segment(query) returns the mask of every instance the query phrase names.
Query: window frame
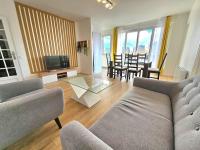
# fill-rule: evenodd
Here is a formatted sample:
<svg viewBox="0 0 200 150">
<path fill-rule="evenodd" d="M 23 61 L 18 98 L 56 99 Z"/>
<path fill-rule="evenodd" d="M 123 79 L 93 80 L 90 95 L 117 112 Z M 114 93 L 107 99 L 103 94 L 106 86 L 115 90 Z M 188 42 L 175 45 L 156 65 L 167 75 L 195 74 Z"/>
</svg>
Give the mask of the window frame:
<svg viewBox="0 0 200 150">
<path fill-rule="evenodd" d="M 152 32 L 150 42 L 149 54 L 150 54 L 152 47 L 153 40 L 155 31 L 155 28 L 160 27 L 162 26 L 151 26 L 149 27 L 143 28 L 131 30 L 127 30 L 125 33 L 125 48 L 127 48 L 127 35 L 128 33 L 137 32 L 137 36 L 136 47 L 136 53 L 138 51 L 138 47 L 140 35 L 140 32 L 148 29 L 152 29 Z"/>
</svg>

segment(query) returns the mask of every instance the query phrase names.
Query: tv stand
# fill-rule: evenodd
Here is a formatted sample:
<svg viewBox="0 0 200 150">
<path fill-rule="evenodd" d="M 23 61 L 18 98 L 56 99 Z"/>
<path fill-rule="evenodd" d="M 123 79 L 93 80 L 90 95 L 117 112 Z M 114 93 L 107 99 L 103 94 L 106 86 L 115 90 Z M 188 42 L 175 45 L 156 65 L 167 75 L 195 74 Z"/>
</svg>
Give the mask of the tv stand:
<svg viewBox="0 0 200 150">
<path fill-rule="evenodd" d="M 66 77 L 70 77 L 77 76 L 78 70 L 77 72 L 77 68 L 68 68 L 64 69 L 60 69 L 44 72 L 39 73 L 38 77 L 39 76 L 42 79 L 44 84 L 45 84 L 58 81 L 58 79 Z"/>
</svg>

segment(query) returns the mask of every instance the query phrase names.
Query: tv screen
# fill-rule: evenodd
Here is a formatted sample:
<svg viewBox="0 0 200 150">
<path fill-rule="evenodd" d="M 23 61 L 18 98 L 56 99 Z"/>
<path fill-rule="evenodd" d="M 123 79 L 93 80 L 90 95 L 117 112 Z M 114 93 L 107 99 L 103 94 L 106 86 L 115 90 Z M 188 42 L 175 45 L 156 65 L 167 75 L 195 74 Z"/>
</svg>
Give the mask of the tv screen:
<svg viewBox="0 0 200 150">
<path fill-rule="evenodd" d="M 60 59 L 60 57 L 58 56 L 45 56 L 44 59 L 45 59 L 46 69 L 49 70 L 57 69 L 61 68 Z"/>
<path fill-rule="evenodd" d="M 69 61 L 69 57 L 67 56 L 45 56 L 44 59 L 46 67 L 47 70 L 51 70 L 63 68 L 67 68 L 70 67 Z"/>
</svg>

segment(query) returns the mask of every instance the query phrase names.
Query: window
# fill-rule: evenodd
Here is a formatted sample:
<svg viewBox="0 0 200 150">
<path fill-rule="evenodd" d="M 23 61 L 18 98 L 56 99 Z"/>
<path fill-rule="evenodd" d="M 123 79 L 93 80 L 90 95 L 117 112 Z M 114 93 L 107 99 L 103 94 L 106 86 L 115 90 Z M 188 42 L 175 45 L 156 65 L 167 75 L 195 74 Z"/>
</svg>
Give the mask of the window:
<svg viewBox="0 0 200 150">
<path fill-rule="evenodd" d="M 148 57 L 149 60 L 152 61 L 152 67 L 157 67 L 158 58 L 159 58 L 161 42 L 162 38 L 163 28 L 162 26 L 157 26 L 159 27 L 152 27 L 144 29 L 136 30 L 132 31 L 124 32 L 119 33 L 118 38 L 118 49 L 117 53 L 119 54 L 124 53 L 133 53 L 137 52 L 142 53 L 147 53 Z"/>
<path fill-rule="evenodd" d="M 153 29 L 146 29 L 148 30 L 143 30 L 139 32 L 139 37 L 137 51 L 140 52 L 145 52 L 149 53 L 150 47 L 151 38 Z"/>
<path fill-rule="evenodd" d="M 104 36 L 103 37 L 103 47 L 104 53 L 110 53 L 111 51 L 111 35 L 106 35 Z"/>
<path fill-rule="evenodd" d="M 138 32 L 130 32 L 128 33 L 127 34 L 126 49 L 126 53 L 132 53 L 136 51 L 137 41 L 137 36 Z"/>
</svg>

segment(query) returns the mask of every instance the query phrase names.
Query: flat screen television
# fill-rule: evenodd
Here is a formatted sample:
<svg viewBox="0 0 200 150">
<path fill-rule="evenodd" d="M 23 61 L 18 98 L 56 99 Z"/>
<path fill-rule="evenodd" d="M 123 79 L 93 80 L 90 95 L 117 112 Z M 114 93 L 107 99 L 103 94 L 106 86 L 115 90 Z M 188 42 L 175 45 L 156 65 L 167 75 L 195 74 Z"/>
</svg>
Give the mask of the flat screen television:
<svg viewBox="0 0 200 150">
<path fill-rule="evenodd" d="M 69 58 L 66 56 L 45 56 L 44 59 L 46 67 L 46 70 L 53 70 L 57 69 L 66 68 L 70 67 L 69 62 Z"/>
</svg>

